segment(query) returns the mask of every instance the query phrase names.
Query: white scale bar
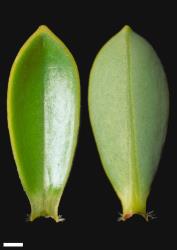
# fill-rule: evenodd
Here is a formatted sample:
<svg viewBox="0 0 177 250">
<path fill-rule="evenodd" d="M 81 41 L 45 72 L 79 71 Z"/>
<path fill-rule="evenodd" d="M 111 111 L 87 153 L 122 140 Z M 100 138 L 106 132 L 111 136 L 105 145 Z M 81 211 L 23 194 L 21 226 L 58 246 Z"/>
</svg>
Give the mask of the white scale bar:
<svg viewBox="0 0 177 250">
<path fill-rule="evenodd" d="M 23 243 L 3 243 L 3 247 L 23 247 Z"/>
</svg>

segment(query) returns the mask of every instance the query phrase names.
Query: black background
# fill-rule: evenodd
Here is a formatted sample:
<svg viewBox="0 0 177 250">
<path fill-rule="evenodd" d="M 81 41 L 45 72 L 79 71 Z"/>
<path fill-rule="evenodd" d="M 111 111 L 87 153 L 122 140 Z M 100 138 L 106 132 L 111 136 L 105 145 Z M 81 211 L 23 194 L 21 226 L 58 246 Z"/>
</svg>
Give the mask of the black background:
<svg viewBox="0 0 177 250">
<path fill-rule="evenodd" d="M 177 223 L 176 216 L 177 209 L 176 202 L 176 177 L 175 173 L 177 160 L 176 155 L 177 142 L 176 99 L 177 70 L 176 61 L 177 41 L 176 37 L 177 31 L 176 24 L 177 20 L 174 6 L 170 5 L 165 6 L 162 2 L 156 5 L 149 3 L 134 4 L 127 3 L 123 7 L 121 2 L 110 2 L 97 4 L 75 3 L 65 2 L 65 7 L 61 1 L 55 4 L 51 1 L 47 2 L 36 3 L 28 2 L 9 4 L 9 6 L 1 6 L 0 11 L 0 243 L 24 241 L 24 248 L 35 249 L 35 246 L 51 249 L 67 249 L 70 243 L 72 248 L 80 245 L 84 250 L 86 246 L 92 248 L 103 245 L 109 249 L 114 249 L 120 246 L 126 248 L 128 243 L 137 247 L 153 247 L 162 243 L 168 247 L 173 243 L 174 231 L 173 227 Z M 148 210 L 154 210 L 158 218 L 148 223 L 139 216 L 135 216 L 127 222 L 117 222 L 121 206 L 102 168 L 90 126 L 87 107 L 87 98 L 88 78 L 91 66 L 95 56 L 105 42 L 122 28 L 125 24 L 129 24 L 135 31 L 144 37 L 153 45 L 163 64 L 168 78 L 170 94 L 170 115 L 168 132 L 157 174 L 154 180 L 147 206 Z M 82 96 L 80 133 L 72 171 L 61 201 L 59 211 L 67 221 L 57 224 L 49 219 L 38 219 L 31 223 L 25 221 L 30 210 L 29 204 L 18 177 L 10 145 L 6 117 L 6 97 L 8 78 L 11 66 L 20 48 L 28 38 L 41 24 L 46 24 L 65 43 L 72 53 L 78 65 L 81 81 L 81 92 Z"/>
</svg>

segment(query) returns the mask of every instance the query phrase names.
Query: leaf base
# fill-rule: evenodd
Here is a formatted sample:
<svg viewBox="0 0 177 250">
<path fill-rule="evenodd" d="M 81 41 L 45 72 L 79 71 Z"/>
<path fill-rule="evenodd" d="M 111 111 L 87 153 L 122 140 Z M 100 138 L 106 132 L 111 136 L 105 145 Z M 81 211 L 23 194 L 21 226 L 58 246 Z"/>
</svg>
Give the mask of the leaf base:
<svg viewBox="0 0 177 250">
<path fill-rule="evenodd" d="M 40 198 L 36 198 L 36 197 L 31 200 L 30 199 L 31 209 L 31 213 L 29 217 L 29 221 L 33 222 L 36 218 L 40 217 L 51 218 L 56 222 L 60 222 L 64 220 L 61 215 L 58 215 L 58 209 L 60 198 L 50 195 L 51 196 L 47 196 L 42 199 Z"/>
</svg>

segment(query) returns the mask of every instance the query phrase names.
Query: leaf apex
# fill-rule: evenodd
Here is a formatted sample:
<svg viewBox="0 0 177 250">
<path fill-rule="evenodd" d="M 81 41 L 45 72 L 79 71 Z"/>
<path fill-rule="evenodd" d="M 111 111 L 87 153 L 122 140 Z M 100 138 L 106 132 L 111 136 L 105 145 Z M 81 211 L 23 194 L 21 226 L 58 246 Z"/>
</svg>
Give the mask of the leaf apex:
<svg viewBox="0 0 177 250">
<path fill-rule="evenodd" d="M 129 33 L 132 31 L 131 27 L 129 25 L 125 25 L 120 32 Z"/>
<path fill-rule="evenodd" d="M 47 33 L 50 29 L 45 25 L 40 25 L 37 30 L 37 31 L 42 32 L 46 32 L 47 30 Z"/>
</svg>

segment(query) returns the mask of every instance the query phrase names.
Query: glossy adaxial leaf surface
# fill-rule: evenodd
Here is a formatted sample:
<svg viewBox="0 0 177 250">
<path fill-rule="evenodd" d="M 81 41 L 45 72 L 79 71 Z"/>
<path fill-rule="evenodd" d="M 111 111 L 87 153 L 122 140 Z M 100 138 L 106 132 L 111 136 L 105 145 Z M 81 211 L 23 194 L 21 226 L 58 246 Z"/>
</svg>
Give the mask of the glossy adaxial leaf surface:
<svg viewBox="0 0 177 250">
<path fill-rule="evenodd" d="M 8 89 L 8 123 L 12 148 L 20 179 L 30 201 L 32 212 L 30 218 L 32 220 L 40 216 L 52 217 L 58 222 L 58 205 L 69 174 L 76 145 L 79 125 L 80 101 L 80 88 L 78 70 L 75 62 L 70 52 L 60 40 L 45 26 L 40 26 L 38 30 L 29 38 L 19 52 L 14 62 L 10 75 Z"/>
<path fill-rule="evenodd" d="M 168 116 L 169 102 L 168 88 L 165 74 L 161 63 L 154 50 L 148 42 L 129 28 L 126 25 L 122 30 L 107 42 L 100 51 L 95 60 L 91 70 L 89 86 L 89 112 L 94 135 L 104 169 L 122 203 L 123 211 L 122 219 L 124 220 L 136 213 L 141 215 L 147 218 L 146 207 L 146 201 L 150 190 L 150 186 L 157 168 L 159 162 L 162 146 L 164 142 L 166 133 Z"/>
</svg>

